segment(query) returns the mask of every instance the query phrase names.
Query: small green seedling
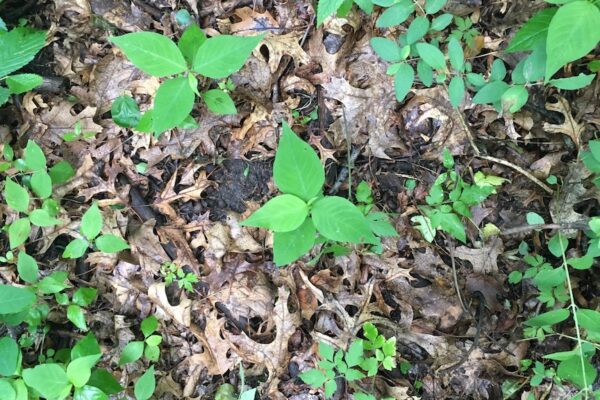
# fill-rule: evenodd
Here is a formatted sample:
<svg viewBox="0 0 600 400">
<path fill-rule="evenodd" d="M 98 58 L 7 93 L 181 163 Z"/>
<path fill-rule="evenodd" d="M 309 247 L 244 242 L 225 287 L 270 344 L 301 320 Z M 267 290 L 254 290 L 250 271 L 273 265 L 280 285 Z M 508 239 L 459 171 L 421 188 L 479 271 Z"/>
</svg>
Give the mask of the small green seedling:
<svg viewBox="0 0 600 400">
<path fill-rule="evenodd" d="M 141 322 L 141 330 L 144 337 L 144 341 L 135 341 L 129 342 L 123 349 L 119 361 L 120 366 L 137 361 L 143 356 L 148 360 L 154 362 L 158 361 L 160 354 L 160 350 L 159 346 L 162 341 L 162 336 L 155 333 L 158 327 L 158 320 L 153 316 L 149 316 Z"/>
<path fill-rule="evenodd" d="M 360 208 L 347 199 L 336 196 L 323 196 L 322 189 L 325 179 L 325 173 L 317 154 L 308 144 L 303 141 L 284 123 L 281 137 L 276 154 L 273 173 L 275 183 L 283 194 L 270 200 L 240 225 L 265 228 L 274 231 L 273 251 L 275 264 L 281 266 L 291 263 L 310 251 L 316 243 L 340 242 L 345 243 L 381 245 L 380 236 L 398 235 L 387 220 L 387 216 L 376 213 L 368 218 Z"/>
<path fill-rule="evenodd" d="M 92 138 L 97 134 L 94 132 L 88 132 L 82 131 L 81 126 L 81 121 L 77 121 L 75 124 L 73 131 L 67 132 L 63 135 L 63 140 L 66 142 L 70 142 L 81 139 L 88 139 Z"/>
<path fill-rule="evenodd" d="M 185 290 L 185 291 L 192 292 L 194 291 L 193 285 L 199 281 L 198 276 L 191 272 L 187 273 L 179 266 L 172 262 L 166 262 L 161 265 L 160 272 L 164 279 L 166 284 L 169 285 L 173 283 L 173 282 L 177 282 L 178 287 Z"/>
</svg>

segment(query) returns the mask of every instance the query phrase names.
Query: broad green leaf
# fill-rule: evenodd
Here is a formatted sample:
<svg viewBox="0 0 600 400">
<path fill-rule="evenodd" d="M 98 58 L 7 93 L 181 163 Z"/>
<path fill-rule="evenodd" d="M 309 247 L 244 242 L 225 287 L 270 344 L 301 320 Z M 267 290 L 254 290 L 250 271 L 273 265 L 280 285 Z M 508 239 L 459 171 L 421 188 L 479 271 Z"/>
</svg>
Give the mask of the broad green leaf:
<svg viewBox="0 0 600 400">
<path fill-rule="evenodd" d="M 52 192 L 52 181 L 50 176 L 44 169 L 35 171 L 32 175 L 30 183 L 32 191 L 39 197 L 42 199 L 45 199 L 51 196 Z"/>
<path fill-rule="evenodd" d="M 362 363 L 364 348 L 362 340 L 354 340 L 349 347 L 345 355 L 345 360 L 348 367 L 353 367 L 359 365 L 361 361 Z"/>
<path fill-rule="evenodd" d="M 121 392 L 123 389 L 113 375 L 105 369 L 94 369 L 88 382 L 88 386 L 89 385 L 96 387 L 102 390 L 105 394 L 112 395 Z"/>
<path fill-rule="evenodd" d="M 325 342 L 321 341 L 320 343 L 319 341 L 319 355 L 325 360 L 329 361 L 333 361 L 334 359 L 335 348 L 331 345 Z"/>
<path fill-rule="evenodd" d="M 431 225 L 431 220 L 427 217 L 418 215 L 411 218 L 411 222 L 415 223 L 415 228 L 420 231 L 424 238 L 427 242 L 432 243 L 435 237 L 436 233 L 436 229 Z"/>
<path fill-rule="evenodd" d="M 309 201 L 320 193 L 325 180 L 324 170 L 317 154 L 308 144 L 300 139 L 285 122 L 282 127 L 282 132 L 275 158 L 273 169 L 273 176 L 275 183 L 281 192 L 288 194 L 292 194 L 297 196 L 305 201 Z"/>
<path fill-rule="evenodd" d="M 29 255 L 24 251 L 20 251 L 18 257 L 17 265 L 17 269 L 20 278 L 24 281 L 28 283 L 34 283 L 38 280 L 39 276 L 39 268 L 37 263 L 35 259 Z"/>
<path fill-rule="evenodd" d="M 326 382 L 324 386 L 324 392 L 325 398 L 329 399 L 333 396 L 337 389 L 337 384 L 335 380 L 331 379 Z"/>
<path fill-rule="evenodd" d="M 380 16 L 376 22 L 376 28 L 386 28 L 402 24 L 414 11 L 414 3 L 410 0 L 400 0 L 396 3 L 383 12 Z"/>
<path fill-rule="evenodd" d="M 463 71 L 464 63 L 464 52 L 462 47 L 457 39 L 452 36 L 448 44 L 448 56 L 452 67 L 454 71 L 459 72 Z"/>
<path fill-rule="evenodd" d="M 111 108 L 111 116 L 114 122 L 121 127 L 130 128 L 137 126 L 141 118 L 141 115 L 139 107 L 136 101 L 131 96 L 123 95 L 116 98 L 113 102 Z"/>
<path fill-rule="evenodd" d="M 374 6 L 372 1 L 370 0 L 354 0 L 354 3 L 357 4 L 360 9 L 364 12 L 369 15 L 373 13 Z"/>
<path fill-rule="evenodd" d="M 592 81 L 596 75 L 592 74 L 587 75 L 582 73 L 578 75 L 573 77 L 557 79 L 553 79 L 549 81 L 549 83 L 559 89 L 568 90 L 577 90 L 589 85 Z"/>
<path fill-rule="evenodd" d="M 97 355 L 92 355 L 81 357 L 71 361 L 67 367 L 67 376 L 70 381 L 76 388 L 80 388 L 87 384 L 89 379 L 91 375 L 91 370 L 96 364 L 100 358 L 101 358 L 102 354 L 95 354 Z"/>
<path fill-rule="evenodd" d="M 579 325 L 588 331 L 596 334 L 600 334 L 600 312 L 594 310 L 586 309 L 578 309 L 576 313 Z"/>
<path fill-rule="evenodd" d="M 32 368 L 23 370 L 23 378 L 26 384 L 37 391 L 44 397 L 50 399 L 61 398 L 68 393 L 66 389 L 71 389 L 71 385 L 64 369 L 59 364 L 42 364 Z"/>
<path fill-rule="evenodd" d="M 146 133 L 153 133 L 152 129 L 153 113 L 153 109 L 149 109 L 142 115 L 139 123 L 134 129 L 139 132 Z"/>
<path fill-rule="evenodd" d="M 235 104 L 227 92 L 219 89 L 213 89 L 209 90 L 202 94 L 202 97 L 210 111 L 218 115 L 227 115 L 236 114 L 237 112 Z"/>
<path fill-rule="evenodd" d="M 81 221 L 80 226 L 80 230 L 83 235 L 90 241 L 94 239 L 99 234 L 101 230 L 103 225 L 103 221 L 101 212 L 96 202 L 94 202 L 83 215 Z"/>
<path fill-rule="evenodd" d="M 430 26 L 429 19 L 425 16 L 417 16 L 410 24 L 406 34 L 406 44 L 411 45 L 415 43 L 422 38 L 423 38 L 428 31 Z"/>
<path fill-rule="evenodd" d="M 144 342 L 140 341 L 132 341 L 127 344 L 123 349 L 119 361 L 119 366 L 136 361 L 142 356 L 144 347 Z"/>
<path fill-rule="evenodd" d="M 270 200 L 240 224 L 243 226 L 261 227 L 278 232 L 289 232 L 294 230 L 300 226 L 304 221 L 308 213 L 308 206 L 304 201 L 296 196 L 289 194 L 285 194 L 276 197 Z"/>
<path fill-rule="evenodd" d="M 310 251 L 314 245 L 316 236 L 316 230 L 312 221 L 310 218 L 306 218 L 304 222 L 295 230 L 288 232 L 275 232 L 273 238 L 273 253 L 274 261 L 277 266 L 281 266 L 289 264 L 295 261 Z"/>
<path fill-rule="evenodd" d="M 439 228 L 455 237 L 457 239 L 464 243 L 466 242 L 466 236 L 465 229 L 464 225 L 460 219 L 459 216 L 453 213 L 448 213 L 441 216 L 440 214 Z"/>
<path fill-rule="evenodd" d="M 581 389 L 593 384 L 597 376 L 597 369 L 591 364 L 589 360 L 585 358 L 583 360 L 580 356 L 576 356 L 564 361 L 560 362 L 557 369 L 557 376 L 561 379 L 571 382 Z"/>
<path fill-rule="evenodd" d="M 402 102 L 412 87 L 414 82 L 414 76 L 415 76 L 413 68 L 407 63 L 402 63 L 399 67 L 394 79 L 394 85 L 395 93 L 397 101 Z"/>
<path fill-rule="evenodd" d="M 20 348 L 15 340 L 8 336 L 3 336 L 0 340 L 0 376 L 8 377 L 14 375 L 16 372 L 20 362 L 21 356 Z"/>
<path fill-rule="evenodd" d="M 453 76 L 448 86 L 448 92 L 451 105 L 455 108 L 458 108 L 462 102 L 465 94 L 465 85 L 463 80 L 461 76 Z"/>
<path fill-rule="evenodd" d="M 154 345 L 147 344 L 144 349 L 144 357 L 150 361 L 156 362 L 159 360 L 160 356 L 160 349 L 158 346 Z"/>
<path fill-rule="evenodd" d="M 74 176 L 75 176 L 75 172 L 72 166 L 66 160 L 62 160 L 50 168 L 48 172 L 52 180 L 53 185 L 58 185 L 66 182 Z"/>
<path fill-rule="evenodd" d="M 26 288 L 17 287 L 9 285 L 0 285 L 0 314 L 15 314 L 25 310 L 32 306 L 36 301 L 37 299 L 34 293 L 30 290 Z"/>
<path fill-rule="evenodd" d="M 525 86 L 519 85 L 511 87 L 504 92 L 501 97 L 501 101 L 503 110 L 511 113 L 515 113 L 519 111 L 526 103 L 528 99 L 529 94 Z"/>
<path fill-rule="evenodd" d="M 161 133 L 166 131 L 175 127 L 185 120 L 192 110 L 194 103 L 195 95 L 191 87 L 189 86 L 188 79 L 184 77 L 178 77 L 166 81 L 161 84 L 154 99 L 154 107 L 152 115 L 152 128 L 154 132 Z"/>
<path fill-rule="evenodd" d="M 73 400 L 109 400 L 109 396 L 100 389 L 93 386 L 85 385 L 80 388 L 76 388 L 74 392 Z"/>
<path fill-rule="evenodd" d="M 127 242 L 121 238 L 112 234 L 104 234 L 95 239 L 95 244 L 98 249 L 99 250 L 105 253 L 117 253 L 123 250 L 130 248 Z"/>
<path fill-rule="evenodd" d="M 71 350 L 71 361 L 81 357 L 99 354 L 102 352 L 97 340 L 94 335 L 90 331 L 86 336 L 79 340 Z"/>
<path fill-rule="evenodd" d="M 490 74 L 490 80 L 495 81 L 499 81 L 504 79 L 506 75 L 507 72 L 506 67 L 504 63 L 501 59 L 495 59 L 493 63 L 492 62 L 492 66 Z"/>
<path fill-rule="evenodd" d="M 560 233 L 553 236 L 548 243 L 548 250 L 556 257 L 562 258 L 563 255 L 568 247 L 569 241 L 567 237 Z"/>
<path fill-rule="evenodd" d="M 43 78 L 36 74 L 18 74 L 6 77 L 6 83 L 8 87 L 12 93 L 19 94 L 27 92 L 39 86 L 43 83 Z"/>
<path fill-rule="evenodd" d="M 162 336 L 158 335 L 151 335 L 145 339 L 145 342 L 150 346 L 159 346 L 162 341 Z"/>
<path fill-rule="evenodd" d="M 11 249 L 15 248 L 25 242 L 28 238 L 31 231 L 31 226 L 30 222 L 28 218 L 20 218 L 11 223 L 8 229 L 9 241 L 10 247 Z"/>
<path fill-rule="evenodd" d="M 452 22 L 453 18 L 452 14 L 445 13 L 440 15 L 432 20 L 431 25 L 431 29 L 434 31 L 441 31 L 448 27 Z"/>
<path fill-rule="evenodd" d="M 44 46 L 46 38 L 46 32 L 23 27 L 17 27 L 6 33 L 0 34 L 0 78 L 1 78 L 19 69 L 29 63 L 37 53 Z"/>
<path fill-rule="evenodd" d="M 373 233 L 381 237 L 393 237 L 398 235 L 393 225 L 389 223 L 388 216 L 384 213 L 369 213 L 366 217 Z"/>
<path fill-rule="evenodd" d="M 432 85 L 433 81 L 433 69 L 427 64 L 422 60 L 419 60 L 417 64 L 417 72 L 422 84 L 426 86 L 426 87 L 430 87 Z"/>
<path fill-rule="evenodd" d="M 11 94 L 10 90 L 4 87 L 1 87 L 0 85 L 0 106 L 3 106 L 8 100 Z"/>
<path fill-rule="evenodd" d="M 256 397 L 257 388 L 252 388 L 241 393 L 239 399 L 240 400 L 254 400 Z"/>
<path fill-rule="evenodd" d="M 314 388 L 321 388 L 327 379 L 327 377 L 320 370 L 316 369 L 310 369 L 302 373 L 298 376 L 302 379 L 302 381 Z"/>
<path fill-rule="evenodd" d="M 446 68 L 446 63 L 445 58 L 442 52 L 436 47 L 428 43 L 417 43 L 416 46 L 417 51 L 422 60 L 426 63 L 432 68 L 439 71 L 444 71 Z"/>
<path fill-rule="evenodd" d="M 589 255 L 585 255 L 585 256 L 567 259 L 567 264 L 574 268 L 574 269 L 583 270 L 591 268 L 594 262 L 594 258 L 593 257 Z"/>
<path fill-rule="evenodd" d="M 526 215 L 526 220 L 529 225 L 533 225 L 544 224 L 545 222 L 543 218 L 538 214 L 534 212 L 528 212 Z"/>
<path fill-rule="evenodd" d="M 550 289 L 561 285 L 565 282 L 566 274 L 564 268 L 559 267 L 557 268 L 553 268 L 541 270 L 533 279 L 534 284 L 541 290 Z"/>
<path fill-rule="evenodd" d="M 4 400 L 16 400 L 16 396 L 17 396 L 16 392 L 10 381 L 3 379 L 0 378 L 0 398 Z"/>
<path fill-rule="evenodd" d="M 67 307 L 67 319 L 73 323 L 76 327 L 84 331 L 88 330 L 83 309 L 78 305 L 72 304 Z"/>
<path fill-rule="evenodd" d="M 553 7 L 551 8 L 547 8 L 539 12 L 525 23 L 522 26 L 514 36 L 506 50 L 507 53 L 522 51 L 532 50 L 534 45 L 538 42 L 545 40 L 550 23 L 555 14 L 558 9 Z"/>
<path fill-rule="evenodd" d="M 183 56 L 175 43 L 167 37 L 153 32 L 135 32 L 116 37 L 110 37 L 109 40 L 118 46 L 125 54 L 130 61 L 139 69 L 153 76 L 162 77 L 178 74 L 187 70 L 187 65 Z"/>
<path fill-rule="evenodd" d="M 82 307 L 89 306 L 96 299 L 97 293 L 97 289 L 93 288 L 82 287 L 76 290 L 72 297 L 72 302 Z"/>
<path fill-rule="evenodd" d="M 53 294 L 58 293 L 70 286 L 66 283 L 68 276 L 68 272 L 62 271 L 56 271 L 45 277 L 38 283 L 38 291 L 43 294 Z"/>
<path fill-rule="evenodd" d="M 401 53 L 401 49 L 395 41 L 387 38 L 379 37 L 375 37 L 370 39 L 371 46 L 375 52 L 382 60 L 390 62 L 398 62 L 402 60 Z"/>
<path fill-rule="evenodd" d="M 492 104 L 500 100 L 503 94 L 509 89 L 509 85 L 502 81 L 494 81 L 487 84 L 481 88 L 473 98 L 472 102 L 475 104 Z"/>
<path fill-rule="evenodd" d="M 84 255 L 88 248 L 89 244 L 86 240 L 80 239 L 74 239 L 68 244 L 63 252 L 62 257 L 72 259 L 78 258 Z"/>
<path fill-rule="evenodd" d="M 560 7 L 552 19 L 549 26 L 546 44 L 547 60 L 545 72 L 545 77 L 546 83 L 563 66 L 584 56 L 594 49 L 600 40 L 600 9 L 589 1 L 581 0 L 572 2 Z"/>
<path fill-rule="evenodd" d="M 447 0 L 427 0 L 425 4 L 425 12 L 428 14 L 434 14 L 440 11 L 442 8 L 447 2 Z"/>
<path fill-rule="evenodd" d="M 41 209 L 37 209 L 32 211 L 32 213 L 28 216 L 32 224 L 41 227 L 47 227 L 57 225 L 61 223 L 61 221 L 51 216 L 47 210 Z"/>
<path fill-rule="evenodd" d="M 155 390 L 156 384 L 154 373 L 154 364 L 148 368 L 148 369 L 136 382 L 134 386 L 134 392 L 136 400 L 147 400 L 151 397 Z"/>
<path fill-rule="evenodd" d="M 141 330 L 145 338 L 146 337 L 147 337 L 157 330 L 158 326 L 158 320 L 155 316 L 151 315 L 143 320 L 141 324 Z"/>
<path fill-rule="evenodd" d="M 199 26 L 195 24 L 191 24 L 186 28 L 181 37 L 178 43 L 178 47 L 188 64 L 191 66 L 198 50 L 207 39 L 206 36 Z"/>
<path fill-rule="evenodd" d="M 221 35 L 207 39 L 198 51 L 195 57 L 193 65 L 193 70 L 201 74 L 210 78 L 217 79 L 225 78 L 241 69 L 247 59 L 255 48 L 263 38 L 264 34 L 254 36 L 249 36 L 245 37 L 241 36 Z"/>
<path fill-rule="evenodd" d="M 329 17 L 335 14 L 345 1 L 343 0 L 318 0 L 317 11 L 317 20 L 316 22 L 318 27 Z"/>
<path fill-rule="evenodd" d="M 16 211 L 22 212 L 26 212 L 28 208 L 30 199 L 28 192 L 24 188 L 7 177 L 5 183 L 3 194 L 4 198 L 6 202 L 9 207 Z"/>
<path fill-rule="evenodd" d="M 567 319 L 570 314 L 568 309 L 558 309 L 556 310 L 550 311 L 536 316 L 525 321 L 524 324 L 535 327 L 551 326 L 559 323 Z"/>
<path fill-rule="evenodd" d="M 535 45 L 533 50 L 531 54 L 526 58 L 523 67 L 523 76 L 527 82 L 533 82 L 539 80 L 543 78 L 545 73 L 547 57 L 546 50 L 545 42 L 541 42 Z"/>
<path fill-rule="evenodd" d="M 314 224 L 318 232 L 330 240 L 334 240 L 342 242 L 361 243 L 378 243 L 371 230 L 368 221 L 355 205 L 346 199 L 338 196 L 329 196 L 319 199 L 314 203 L 311 211 Z"/>
</svg>

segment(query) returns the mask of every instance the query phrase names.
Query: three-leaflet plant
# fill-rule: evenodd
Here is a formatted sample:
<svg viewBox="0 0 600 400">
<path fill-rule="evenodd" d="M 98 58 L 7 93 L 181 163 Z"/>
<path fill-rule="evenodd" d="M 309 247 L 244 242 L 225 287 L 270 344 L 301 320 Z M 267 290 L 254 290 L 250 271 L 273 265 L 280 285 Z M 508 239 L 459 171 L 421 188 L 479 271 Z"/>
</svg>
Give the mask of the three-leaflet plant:
<svg viewBox="0 0 600 400">
<path fill-rule="evenodd" d="M 192 126 L 196 123 L 190 115 L 197 96 L 202 98 L 209 110 L 220 115 L 237 113 L 235 105 L 228 93 L 232 86 L 228 84 L 202 92 L 199 91 L 199 76 L 215 79 L 223 79 L 238 71 L 265 34 L 247 37 L 228 35 L 223 35 L 207 38 L 202 30 L 194 23 L 186 28 L 177 44 L 167 37 L 153 32 L 138 32 L 110 38 L 110 41 L 119 47 L 133 64 L 147 74 L 161 78 L 170 77 L 161 84 L 154 99 L 154 107 L 141 115 L 138 105 L 132 97 L 122 96 L 115 100 L 111 110 L 114 121 L 121 126 L 135 129 L 140 132 L 153 133 L 157 136 L 166 131 L 178 126 Z"/>
<path fill-rule="evenodd" d="M 380 237 L 398 235 L 383 213 L 376 213 L 365 216 L 364 212 L 349 200 L 338 196 L 324 196 L 322 190 L 325 180 L 325 172 L 317 154 L 307 143 L 302 141 L 285 122 L 275 158 L 273 173 L 275 184 L 283 194 L 270 200 L 248 218 L 241 225 L 270 229 L 274 232 L 273 247 L 274 261 L 278 267 L 291 263 L 310 251 L 315 244 L 337 242 L 381 246 Z"/>
</svg>

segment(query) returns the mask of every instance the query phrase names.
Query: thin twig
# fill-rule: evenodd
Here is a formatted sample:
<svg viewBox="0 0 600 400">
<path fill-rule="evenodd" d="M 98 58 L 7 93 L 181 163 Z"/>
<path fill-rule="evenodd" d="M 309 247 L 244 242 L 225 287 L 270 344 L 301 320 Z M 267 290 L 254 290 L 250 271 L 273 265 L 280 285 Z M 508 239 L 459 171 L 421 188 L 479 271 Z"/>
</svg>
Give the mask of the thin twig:
<svg viewBox="0 0 600 400">
<path fill-rule="evenodd" d="M 529 232 L 533 230 L 546 230 L 563 229 L 567 229 L 588 230 L 588 225 L 583 222 L 574 222 L 572 223 L 561 223 L 543 224 L 525 225 L 507 229 L 503 230 L 500 234 L 503 236 L 506 236 Z"/>
<path fill-rule="evenodd" d="M 555 192 L 548 186 L 533 175 L 521 167 L 517 165 L 513 164 L 508 161 L 501 159 L 485 155 L 477 155 L 477 157 L 486 160 L 500 164 L 513 169 L 520 173 L 526 177 L 546 191 L 547 193 L 552 194 Z"/>
</svg>

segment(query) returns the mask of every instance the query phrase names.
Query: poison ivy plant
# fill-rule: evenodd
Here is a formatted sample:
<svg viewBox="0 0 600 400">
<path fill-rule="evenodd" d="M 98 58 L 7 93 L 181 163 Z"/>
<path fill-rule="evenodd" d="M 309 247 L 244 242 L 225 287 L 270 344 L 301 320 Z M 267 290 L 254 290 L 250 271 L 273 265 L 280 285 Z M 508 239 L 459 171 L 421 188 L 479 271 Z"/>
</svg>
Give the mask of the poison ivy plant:
<svg viewBox="0 0 600 400">
<path fill-rule="evenodd" d="M 138 32 L 110 38 L 111 42 L 118 46 L 135 66 L 150 75 L 161 78 L 170 77 L 161 84 L 154 99 L 154 107 L 142 115 L 136 103 L 131 97 L 121 96 L 114 103 L 111 111 L 113 118 L 118 125 L 158 135 L 172 128 L 194 122 L 190 115 L 197 96 L 202 98 L 209 110 L 217 114 L 233 114 L 237 112 L 233 101 L 226 90 L 222 88 L 207 90 L 201 94 L 199 90 L 199 76 L 215 79 L 223 79 L 240 69 L 253 50 L 263 38 L 264 34 L 253 36 L 241 36 L 223 35 L 207 38 L 202 30 L 194 23 L 186 28 L 177 44 L 167 37 L 153 32 Z"/>
<path fill-rule="evenodd" d="M 381 242 L 378 237 L 396 235 L 394 228 L 390 225 L 385 215 L 380 213 L 366 217 L 362 209 L 346 199 L 338 196 L 323 196 L 322 189 L 325 179 L 325 173 L 317 154 L 308 144 L 303 141 L 284 123 L 280 140 L 275 159 L 273 173 L 275 184 L 283 194 L 271 199 L 242 223 L 243 226 L 261 227 L 274 231 L 273 245 L 274 261 L 279 266 L 291 263 L 310 251 L 316 243 L 342 242 L 380 246 Z"/>
</svg>

